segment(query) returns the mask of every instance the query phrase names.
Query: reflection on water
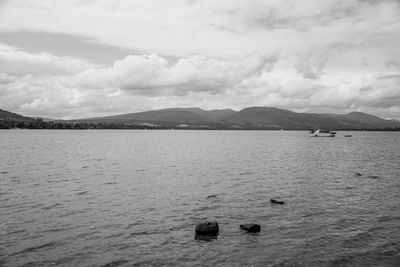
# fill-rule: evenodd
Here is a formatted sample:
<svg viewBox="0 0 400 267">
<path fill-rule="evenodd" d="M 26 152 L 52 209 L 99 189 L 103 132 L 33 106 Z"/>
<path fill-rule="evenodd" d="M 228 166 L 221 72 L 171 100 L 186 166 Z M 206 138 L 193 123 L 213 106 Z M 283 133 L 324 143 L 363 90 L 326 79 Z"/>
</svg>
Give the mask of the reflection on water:
<svg viewBox="0 0 400 267">
<path fill-rule="evenodd" d="M 400 137 L 399 133 L 367 132 L 351 132 L 353 138 L 346 138 L 339 132 L 336 138 L 309 138 L 307 132 L 255 131 L 11 131 L 0 131 L 0 216 L 1 220 L 0 245 L 0 265 L 13 266 L 74 266 L 158 266 L 217 265 L 240 266 L 323 265 L 400 266 L 400 164 Z M 194 237 L 196 223 L 206 220 L 217 220 L 221 231 L 210 243 Z M 240 224 L 256 223 L 261 225 L 261 232 L 254 235 L 240 230 Z M 283 200 L 283 205 L 271 204 L 270 199 Z"/>
</svg>

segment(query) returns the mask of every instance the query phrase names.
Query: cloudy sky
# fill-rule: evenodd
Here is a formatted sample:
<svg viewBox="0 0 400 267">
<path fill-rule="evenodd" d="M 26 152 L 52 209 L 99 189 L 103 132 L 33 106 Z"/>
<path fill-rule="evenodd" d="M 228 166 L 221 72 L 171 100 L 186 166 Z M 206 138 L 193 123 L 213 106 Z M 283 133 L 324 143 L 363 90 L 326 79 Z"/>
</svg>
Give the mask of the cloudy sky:
<svg viewBox="0 0 400 267">
<path fill-rule="evenodd" d="M 78 118 L 126 113 L 171 107 L 198 107 L 206 109 L 218 109 L 231 108 L 237 110 L 250 106 L 267 106 L 284 108 L 300 112 L 322 112 L 345 113 L 352 111 L 361 111 L 387 118 L 400 118 L 400 1 L 320 0 L 144 0 L 56 0 L 0 0 L 0 108 L 26 115 L 56 118 Z"/>
</svg>

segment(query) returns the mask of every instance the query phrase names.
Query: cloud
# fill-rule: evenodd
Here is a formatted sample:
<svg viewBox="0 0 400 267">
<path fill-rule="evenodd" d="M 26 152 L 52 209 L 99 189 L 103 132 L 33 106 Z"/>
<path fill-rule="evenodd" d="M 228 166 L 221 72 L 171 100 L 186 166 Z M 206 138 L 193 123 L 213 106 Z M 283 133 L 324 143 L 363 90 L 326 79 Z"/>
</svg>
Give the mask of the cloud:
<svg viewBox="0 0 400 267">
<path fill-rule="evenodd" d="M 270 71 L 277 59 L 276 53 L 266 56 L 259 53 L 254 53 L 239 60 L 227 61 L 207 58 L 203 56 L 195 56 L 188 58 L 182 58 L 170 66 L 165 58 L 155 55 L 129 56 L 122 60 L 117 61 L 109 68 L 88 63 L 84 60 L 45 54 L 32 54 L 9 48 L 6 53 L 22 55 L 13 61 L 12 56 L 0 57 L 5 62 L 4 58 L 10 59 L 9 66 L 4 66 L 0 71 L 0 106 L 32 116 L 41 116 L 63 118 L 115 113 L 130 110 L 132 103 L 137 103 L 138 108 L 154 108 L 149 103 L 157 103 L 161 106 L 162 100 L 171 104 L 175 102 L 170 100 L 174 98 L 176 103 L 182 102 L 179 98 L 187 97 L 186 106 L 200 94 L 204 96 L 209 95 L 221 94 L 247 77 L 258 75 L 262 72 Z"/>
<path fill-rule="evenodd" d="M 193 1 L 180 0 L 94 1 L 14 1 L 3 1 L 0 10 L 0 31 L 7 32 L 23 31 L 48 33 L 49 39 L 53 34 L 69 35 L 72 43 L 75 36 L 96 42 L 102 47 L 113 46 L 137 53 L 103 66 L 94 64 L 88 60 L 49 53 L 31 53 L 16 47 L 0 44 L 0 107 L 25 114 L 61 117 L 83 117 L 114 114 L 177 106 L 199 106 L 205 108 L 240 108 L 257 105 L 282 107 L 296 111 L 344 113 L 357 110 L 385 117 L 400 117 L 400 20 L 400 5 L 398 1 L 319 0 L 301 1 L 213 0 Z M 85 56 L 80 53 L 68 53 L 66 45 L 62 53 Z"/>
<path fill-rule="evenodd" d="M 112 67 L 106 68 L 90 68 L 79 74 L 76 77 L 77 82 L 87 87 L 96 88 L 108 87 L 117 88 L 128 91 L 133 91 L 138 94 L 151 95 L 167 94 L 172 95 L 185 95 L 190 92 L 199 92 L 206 91 L 212 93 L 216 93 L 237 83 L 249 76 L 254 75 L 265 67 L 272 66 L 276 59 L 275 53 L 268 57 L 262 55 L 257 52 L 240 60 L 234 61 L 223 61 L 214 59 L 210 59 L 203 56 L 195 56 L 178 60 L 178 62 L 169 68 L 167 60 L 157 55 L 129 56 L 122 60 L 115 62 Z"/>
<path fill-rule="evenodd" d="M 74 69 L 71 65 L 69 71 L 60 71 L 56 66 L 67 66 L 70 58 L 51 56 L 55 60 L 47 61 L 40 73 L 21 68 L 19 73 L 1 71 L 0 76 L 0 107 L 27 115 L 61 118 L 75 118 L 115 114 L 147 110 L 156 108 L 198 106 L 205 108 L 233 108 L 238 109 L 250 106 L 272 106 L 291 109 L 296 111 L 345 113 L 356 110 L 367 112 L 375 111 L 377 115 L 388 117 L 397 117 L 400 100 L 398 67 L 393 64 L 388 64 L 379 57 L 372 57 L 360 61 L 360 55 L 351 49 L 329 49 L 325 55 L 315 55 L 306 51 L 301 55 L 280 53 L 267 56 L 257 53 L 232 61 L 212 59 L 201 56 L 182 58 L 172 65 L 165 59 L 157 55 L 129 56 L 108 67 L 86 64 L 86 68 L 80 64 Z M 39 56 L 21 52 L 28 55 L 17 61 L 16 65 L 35 66 L 31 59 Z M 312 70 L 319 75 L 305 75 L 307 68 Z M 348 65 L 346 70 L 339 63 L 345 58 Z"/>
<path fill-rule="evenodd" d="M 171 1 L 155 0 L 119 1 L 115 0 L 103 1 L 56 1 L 46 0 L 29 2 L 17 0 L 5 2 L 0 10 L 0 31 L 34 31 L 69 34 L 89 38 L 105 44 L 137 51 L 143 54 L 152 54 L 173 55 L 179 57 L 189 57 L 193 55 L 202 55 L 213 58 L 222 57 L 226 59 L 234 57 L 241 57 L 254 51 L 272 51 L 279 49 L 300 51 L 305 48 L 312 46 L 316 48 L 340 42 L 355 43 L 373 39 L 377 35 L 394 34 L 398 29 L 399 5 L 397 1 L 374 1 L 342 0 L 337 1 L 325 0 L 310 0 L 306 2 L 291 0 L 278 1 L 272 0 L 267 1 L 251 0 L 190 1 L 178 0 Z"/>
<path fill-rule="evenodd" d="M 65 74 L 72 74 L 80 72 L 87 68 L 95 65 L 86 60 L 67 57 L 59 57 L 46 53 L 41 53 L 35 54 L 27 53 L 16 48 L 2 44 L 0 44 L 0 72 L 6 73 L 10 75 L 15 75 L 17 76 L 29 74 L 48 74 L 52 75 Z"/>
</svg>

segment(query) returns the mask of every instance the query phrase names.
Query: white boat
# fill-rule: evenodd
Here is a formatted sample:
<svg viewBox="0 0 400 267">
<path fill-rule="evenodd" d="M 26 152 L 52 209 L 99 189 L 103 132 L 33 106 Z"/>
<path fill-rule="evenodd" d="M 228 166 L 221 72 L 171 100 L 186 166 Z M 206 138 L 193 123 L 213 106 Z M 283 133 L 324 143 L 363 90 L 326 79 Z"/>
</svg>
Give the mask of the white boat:
<svg viewBox="0 0 400 267">
<path fill-rule="evenodd" d="M 336 133 L 335 131 L 329 131 L 318 129 L 314 130 L 311 130 L 309 134 L 309 136 L 314 137 L 335 137 Z"/>
</svg>

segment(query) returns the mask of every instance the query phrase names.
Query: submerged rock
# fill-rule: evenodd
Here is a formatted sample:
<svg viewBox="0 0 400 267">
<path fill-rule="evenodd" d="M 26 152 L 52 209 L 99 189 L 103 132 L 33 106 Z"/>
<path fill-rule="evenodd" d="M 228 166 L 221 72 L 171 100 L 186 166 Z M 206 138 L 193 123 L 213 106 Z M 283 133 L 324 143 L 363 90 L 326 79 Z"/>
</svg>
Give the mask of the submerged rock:
<svg viewBox="0 0 400 267">
<path fill-rule="evenodd" d="M 251 224 L 244 224 L 240 225 L 240 228 L 248 232 L 253 233 L 260 232 L 261 228 L 261 226 L 257 224 L 249 223 Z"/>
<path fill-rule="evenodd" d="M 218 235 L 195 235 L 194 239 L 195 238 L 197 240 L 208 242 L 214 241 L 214 240 L 218 239 Z"/>
<path fill-rule="evenodd" d="M 217 222 L 215 221 L 207 221 L 205 222 L 197 223 L 195 231 L 196 235 L 200 235 L 213 236 L 218 235 L 219 231 L 219 227 Z"/>
<path fill-rule="evenodd" d="M 270 202 L 276 204 L 283 204 L 286 202 L 277 200 L 273 199 L 270 199 Z"/>
</svg>

